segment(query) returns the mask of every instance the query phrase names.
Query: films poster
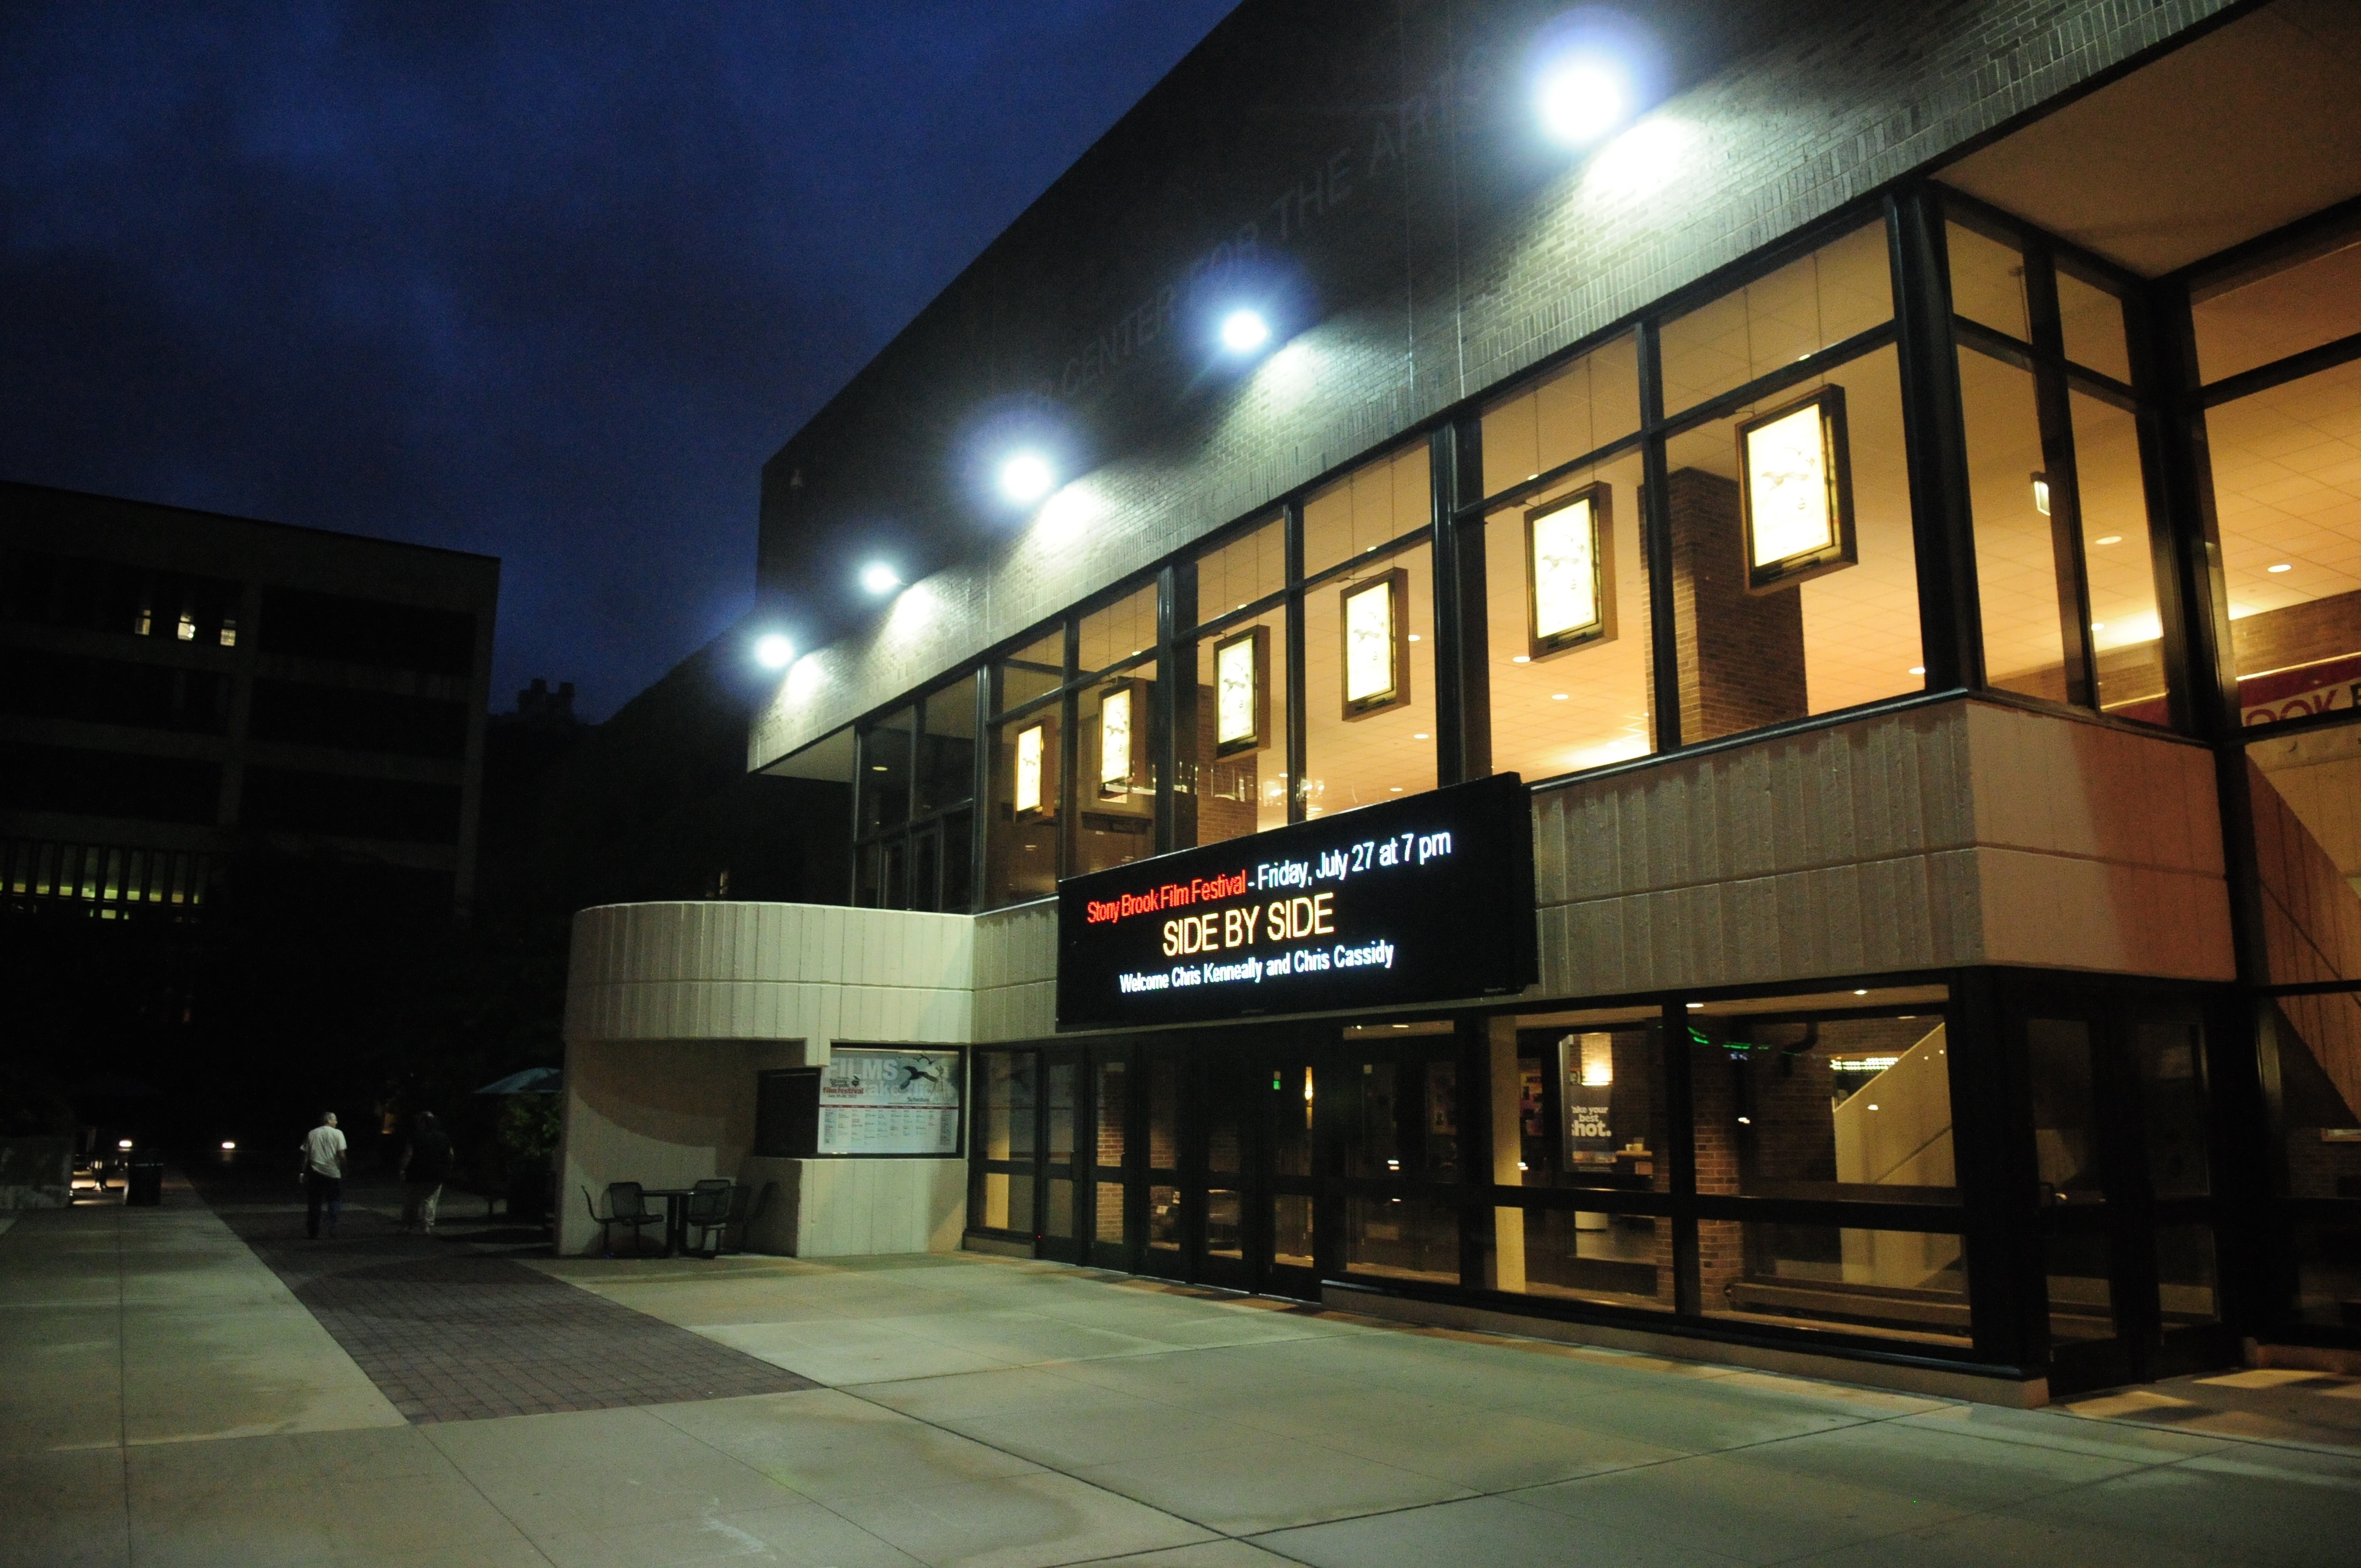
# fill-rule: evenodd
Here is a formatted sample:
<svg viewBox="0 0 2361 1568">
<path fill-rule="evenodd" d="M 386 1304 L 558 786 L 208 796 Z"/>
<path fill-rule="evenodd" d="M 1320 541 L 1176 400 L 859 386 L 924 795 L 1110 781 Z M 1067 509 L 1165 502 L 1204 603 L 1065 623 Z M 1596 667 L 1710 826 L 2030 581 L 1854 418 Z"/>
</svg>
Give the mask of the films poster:
<svg viewBox="0 0 2361 1568">
<path fill-rule="evenodd" d="M 961 1058 L 958 1051 L 839 1047 L 833 1050 L 820 1078 L 818 1152 L 823 1155 L 957 1156 L 960 1147 Z"/>
</svg>

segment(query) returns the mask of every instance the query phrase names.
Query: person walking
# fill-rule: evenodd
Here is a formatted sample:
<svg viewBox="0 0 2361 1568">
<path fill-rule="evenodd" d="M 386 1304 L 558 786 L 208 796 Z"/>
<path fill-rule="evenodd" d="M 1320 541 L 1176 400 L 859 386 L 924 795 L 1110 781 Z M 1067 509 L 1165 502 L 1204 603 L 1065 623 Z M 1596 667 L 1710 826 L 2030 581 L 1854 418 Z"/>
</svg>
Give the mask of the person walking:
<svg viewBox="0 0 2361 1568">
<path fill-rule="evenodd" d="M 319 1240 L 324 1208 L 328 1238 L 335 1240 L 341 1216 L 343 1182 L 346 1166 L 346 1139 L 340 1130 L 334 1112 L 324 1112 L 320 1124 L 310 1131 L 302 1143 L 303 1172 L 307 1192 L 307 1234 L 310 1239 Z"/>
<path fill-rule="evenodd" d="M 422 1112 L 414 1118 L 411 1139 L 401 1158 L 397 1175 L 407 1184 L 401 1229 L 432 1235 L 437 1217 L 440 1190 L 450 1174 L 453 1146 L 431 1112 Z"/>
</svg>

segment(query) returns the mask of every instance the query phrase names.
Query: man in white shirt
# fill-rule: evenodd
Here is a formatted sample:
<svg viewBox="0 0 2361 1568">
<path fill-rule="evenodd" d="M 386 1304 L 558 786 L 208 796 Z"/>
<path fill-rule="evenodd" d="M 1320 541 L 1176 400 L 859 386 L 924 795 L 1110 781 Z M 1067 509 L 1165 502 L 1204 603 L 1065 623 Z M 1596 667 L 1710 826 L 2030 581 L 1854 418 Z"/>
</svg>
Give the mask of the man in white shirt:
<svg viewBox="0 0 2361 1568">
<path fill-rule="evenodd" d="M 346 1141 L 333 1112 L 323 1113 L 322 1124 L 310 1131 L 302 1144 L 303 1171 L 308 1196 L 307 1235 L 315 1241 L 320 1237 L 324 1206 L 329 1239 L 335 1239 L 342 1206 L 342 1182 L 346 1169 Z"/>
</svg>

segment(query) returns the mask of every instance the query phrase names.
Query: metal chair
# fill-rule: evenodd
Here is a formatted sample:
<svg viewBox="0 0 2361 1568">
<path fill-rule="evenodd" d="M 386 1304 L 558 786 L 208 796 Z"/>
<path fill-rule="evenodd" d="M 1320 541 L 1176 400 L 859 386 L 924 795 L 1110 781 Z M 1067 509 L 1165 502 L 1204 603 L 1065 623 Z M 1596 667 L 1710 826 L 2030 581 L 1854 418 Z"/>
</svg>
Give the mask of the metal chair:
<svg viewBox="0 0 2361 1568">
<path fill-rule="evenodd" d="M 736 1184 L 724 1179 L 706 1179 L 694 1182 L 686 1203 L 683 1223 L 684 1233 L 692 1228 L 699 1232 L 700 1255 L 709 1259 L 718 1255 L 718 1236 L 726 1229 Z"/>
<path fill-rule="evenodd" d="M 721 1252 L 744 1252 L 747 1231 L 766 1207 L 776 1182 L 767 1180 L 758 1190 L 748 1184 L 739 1184 L 732 1189 L 729 1213 L 721 1227 Z M 734 1230 L 737 1239 L 734 1248 L 730 1244 L 730 1234 Z"/>
<path fill-rule="evenodd" d="M 607 1189 L 607 1213 L 600 1214 L 586 1186 L 582 1190 L 589 1218 L 602 1228 L 602 1247 L 607 1257 L 612 1258 L 611 1229 L 618 1224 L 630 1227 L 633 1240 L 633 1255 L 639 1255 L 642 1250 L 639 1238 L 643 1226 L 662 1223 L 663 1216 L 648 1209 L 641 1182 L 611 1182 Z"/>
</svg>

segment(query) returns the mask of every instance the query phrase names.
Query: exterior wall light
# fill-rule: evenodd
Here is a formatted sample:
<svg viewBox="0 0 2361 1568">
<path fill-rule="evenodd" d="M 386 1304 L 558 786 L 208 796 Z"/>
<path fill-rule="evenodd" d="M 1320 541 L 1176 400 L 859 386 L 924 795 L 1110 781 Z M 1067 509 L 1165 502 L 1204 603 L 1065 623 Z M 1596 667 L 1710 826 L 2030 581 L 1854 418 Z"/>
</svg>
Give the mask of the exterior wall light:
<svg viewBox="0 0 2361 1568">
<path fill-rule="evenodd" d="M 758 639 L 753 649 L 756 662 L 766 669 L 784 670 L 793 660 L 795 652 L 793 644 L 785 636 L 773 632 Z"/>
<path fill-rule="evenodd" d="M 1604 59 L 1577 57 L 1561 62 L 1542 75 L 1537 107 L 1544 129 L 1553 139 L 1571 148 L 1593 144 L 1624 122 L 1632 108 L 1632 93 L 1626 74 Z"/>
<path fill-rule="evenodd" d="M 1046 497 L 1054 487 L 1055 476 L 1047 459 L 1036 451 L 1023 451 L 1012 455 L 1004 460 L 998 470 L 997 481 L 1002 493 L 1010 501 L 1022 505 L 1029 505 Z"/>
<path fill-rule="evenodd" d="M 1259 313 L 1247 309 L 1238 309 L 1230 313 L 1223 321 L 1220 329 L 1220 338 L 1224 348 L 1233 354 L 1245 355 L 1262 347 L 1272 335 L 1268 323 Z"/>
<path fill-rule="evenodd" d="M 902 580 L 892 565 L 883 562 L 873 562 L 862 567 L 860 576 L 861 587 L 871 595 L 882 596 L 902 586 Z"/>
</svg>

